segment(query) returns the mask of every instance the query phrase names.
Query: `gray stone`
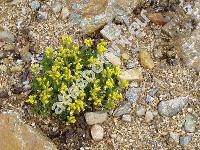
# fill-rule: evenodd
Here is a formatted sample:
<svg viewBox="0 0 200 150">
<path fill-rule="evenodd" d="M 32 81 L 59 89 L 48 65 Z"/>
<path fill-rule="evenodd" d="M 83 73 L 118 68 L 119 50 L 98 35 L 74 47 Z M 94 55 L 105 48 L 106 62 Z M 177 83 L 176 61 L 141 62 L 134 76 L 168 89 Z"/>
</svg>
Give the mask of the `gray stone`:
<svg viewBox="0 0 200 150">
<path fill-rule="evenodd" d="M 27 125 L 23 122 L 19 113 L 11 111 L 7 111 L 9 112 L 4 112 L 0 114 L 0 144 L 1 146 L 0 147 L 4 149 L 24 149 L 31 150 L 57 150 L 56 146 L 48 140 L 48 139 L 35 129 L 28 125 Z"/>
<path fill-rule="evenodd" d="M 8 42 L 14 42 L 15 40 L 14 36 L 11 32 L 7 31 L 1 31 L 0 29 L 0 40 Z"/>
<path fill-rule="evenodd" d="M 88 125 L 98 124 L 102 123 L 107 120 L 108 116 L 107 112 L 86 112 L 85 114 L 85 118 Z"/>
<path fill-rule="evenodd" d="M 142 106 L 138 106 L 136 109 L 136 115 L 140 117 L 140 116 L 144 116 L 146 111 L 146 109 Z"/>
<path fill-rule="evenodd" d="M 92 126 L 91 131 L 91 135 L 93 140 L 98 141 L 102 140 L 104 135 L 104 130 L 100 125 L 96 124 Z"/>
<path fill-rule="evenodd" d="M 60 2 L 57 2 L 53 4 L 52 9 L 54 13 L 56 13 L 60 12 L 63 6 L 62 5 Z"/>
<path fill-rule="evenodd" d="M 64 7 L 61 12 L 61 17 L 63 20 L 67 18 L 68 17 L 70 13 L 69 14 L 69 9 L 66 7 Z"/>
<path fill-rule="evenodd" d="M 142 89 L 138 88 L 134 88 L 133 86 L 133 88 L 129 88 L 126 93 L 126 97 L 128 100 L 128 101 L 132 103 L 136 102 L 137 99 L 140 91 Z"/>
<path fill-rule="evenodd" d="M 184 126 L 185 131 L 190 132 L 195 132 L 195 130 L 197 119 L 194 115 L 187 115 L 185 119 Z"/>
<path fill-rule="evenodd" d="M 161 101 L 158 105 L 158 111 L 160 115 L 170 117 L 177 115 L 182 109 L 183 107 L 187 105 L 189 98 L 187 97 L 180 97 L 166 101 Z"/>
<path fill-rule="evenodd" d="M 38 9 L 42 6 L 41 5 L 39 1 L 33 1 L 29 4 L 31 8 L 31 9 L 36 10 L 40 10 Z"/>
<path fill-rule="evenodd" d="M 179 140 L 179 142 L 181 146 L 185 146 L 189 144 L 189 143 L 192 139 L 192 136 L 190 135 L 186 136 L 181 136 Z"/>
<path fill-rule="evenodd" d="M 41 20 L 46 20 L 48 16 L 47 12 L 38 11 L 37 18 L 38 20 L 43 21 Z"/>
<path fill-rule="evenodd" d="M 113 41 L 118 38 L 119 38 L 119 37 L 121 34 L 121 29 L 116 25 L 112 23 L 108 24 L 100 31 L 100 32 L 104 38 L 109 39 L 107 40 Z"/>
<path fill-rule="evenodd" d="M 126 114 L 122 116 L 122 120 L 126 122 L 131 122 L 131 119 L 132 121 L 131 115 Z"/>
<path fill-rule="evenodd" d="M 132 108 L 131 109 L 132 106 L 130 102 L 126 101 L 122 102 L 120 106 L 113 112 L 113 115 L 117 117 L 122 116 L 122 115 L 130 113 Z"/>
<path fill-rule="evenodd" d="M 174 132 L 170 132 L 169 134 L 172 139 L 177 143 L 179 143 L 179 135 L 178 134 Z"/>
</svg>

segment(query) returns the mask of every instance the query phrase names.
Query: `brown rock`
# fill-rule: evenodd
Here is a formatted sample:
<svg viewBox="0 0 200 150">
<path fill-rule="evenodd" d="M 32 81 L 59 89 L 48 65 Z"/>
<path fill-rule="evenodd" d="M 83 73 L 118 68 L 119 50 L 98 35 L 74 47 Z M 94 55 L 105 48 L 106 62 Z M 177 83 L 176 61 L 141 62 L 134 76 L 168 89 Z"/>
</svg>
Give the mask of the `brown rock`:
<svg viewBox="0 0 200 150">
<path fill-rule="evenodd" d="M 23 123 L 20 118 L 20 115 L 16 112 L 8 111 L 10 112 L 4 112 L 0 114 L 0 149 L 9 150 L 14 150 L 12 149 L 19 150 L 44 150 L 57 150 L 56 146 L 52 143 L 50 142 L 43 136 L 37 131 L 29 126 Z"/>
<path fill-rule="evenodd" d="M 139 53 L 139 57 L 141 65 L 145 68 L 148 69 L 153 69 L 154 68 L 154 64 L 153 60 L 147 50 L 143 49 L 141 49 Z"/>
<path fill-rule="evenodd" d="M 87 18 L 90 17 L 101 14 L 102 13 L 105 11 L 108 3 L 108 0 L 90 0 L 86 7 L 84 9 L 83 13 L 83 17 Z"/>
<path fill-rule="evenodd" d="M 98 141 L 102 140 L 104 135 L 104 130 L 100 125 L 96 124 L 97 125 L 93 125 L 91 129 L 91 133 L 93 140 Z"/>
<path fill-rule="evenodd" d="M 161 13 L 152 13 L 148 14 L 148 19 L 149 17 L 150 21 L 157 25 L 163 26 L 164 25 L 168 22 L 167 21 L 163 16 Z"/>
<path fill-rule="evenodd" d="M 121 81 L 122 80 L 126 80 L 130 81 L 135 80 L 142 80 L 143 78 L 142 72 L 141 69 L 137 69 L 135 68 L 133 69 L 127 70 L 121 73 L 123 74 L 120 76 Z"/>
</svg>

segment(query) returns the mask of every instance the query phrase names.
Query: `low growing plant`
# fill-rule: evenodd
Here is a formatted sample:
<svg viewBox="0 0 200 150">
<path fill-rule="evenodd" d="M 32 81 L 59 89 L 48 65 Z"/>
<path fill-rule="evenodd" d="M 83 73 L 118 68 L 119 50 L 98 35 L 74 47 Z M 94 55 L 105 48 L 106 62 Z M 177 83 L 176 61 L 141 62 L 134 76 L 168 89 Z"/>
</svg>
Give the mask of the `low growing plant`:
<svg viewBox="0 0 200 150">
<path fill-rule="evenodd" d="M 127 87 L 128 83 L 127 81 L 122 81 L 118 78 L 121 74 L 119 66 L 114 66 L 99 59 L 99 56 L 103 54 L 106 50 L 107 41 L 103 41 L 99 43 L 95 46 L 91 39 L 86 39 L 84 45 L 80 47 L 72 44 L 72 39 L 68 37 L 62 37 L 62 44 L 55 51 L 51 48 L 47 48 L 44 54 L 42 61 L 39 63 L 35 63 L 31 65 L 32 77 L 31 84 L 32 90 L 31 94 L 26 102 L 30 103 L 33 107 L 36 112 L 40 114 L 53 115 L 65 120 L 69 123 L 73 123 L 76 121 L 75 116 L 86 110 L 90 110 L 98 109 L 102 110 L 106 109 L 106 110 L 114 108 L 120 99 L 122 99 L 122 95 L 121 93 L 122 89 Z M 98 70 L 95 74 L 95 78 L 91 76 L 94 75 L 90 71 L 95 68 L 97 71 Z M 59 106 L 54 104 L 59 104 L 63 106 L 56 113 L 55 109 Z M 82 84 L 76 84 L 81 81 Z M 86 72 L 85 76 L 82 74 Z"/>
</svg>

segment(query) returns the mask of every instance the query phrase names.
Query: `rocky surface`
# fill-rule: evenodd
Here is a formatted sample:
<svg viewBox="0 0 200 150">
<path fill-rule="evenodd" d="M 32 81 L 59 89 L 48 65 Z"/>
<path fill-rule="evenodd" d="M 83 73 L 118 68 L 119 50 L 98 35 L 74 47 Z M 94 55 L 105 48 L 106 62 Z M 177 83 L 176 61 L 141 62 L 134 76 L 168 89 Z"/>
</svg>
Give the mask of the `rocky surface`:
<svg viewBox="0 0 200 150">
<path fill-rule="evenodd" d="M 91 129 L 91 133 L 93 140 L 98 141 L 102 140 L 104 135 L 104 130 L 100 125 L 96 124 L 97 125 L 93 125 Z"/>
<path fill-rule="evenodd" d="M 164 116 L 171 117 L 179 113 L 183 108 L 183 107 L 187 105 L 189 98 L 187 97 L 180 97 L 167 101 L 161 101 L 158 105 L 158 111 L 160 115 Z"/>
<path fill-rule="evenodd" d="M 199 70 L 199 11 L 199 1 L 193 1 L 154 1 L 120 0 L 91 0 L 87 1 L 79 0 L 72 0 L 46 1 L 32 0 L 28 1 L 22 0 L 18 0 L 10 1 L 0 0 L 0 109 L 4 111 L 21 107 L 20 108 L 24 114 L 24 118 L 34 127 L 38 128 L 60 149 L 161 149 L 198 149 L 199 145 L 199 122 L 198 118 L 199 110 L 199 90 L 200 85 Z M 112 58 L 120 67 L 125 74 L 120 79 L 128 79 L 130 84 L 128 88 L 123 92 L 125 101 L 114 110 L 118 117 L 109 117 L 98 127 L 94 127 L 93 134 L 91 134 L 91 127 L 100 125 L 98 124 L 91 126 L 87 124 L 84 116 L 79 117 L 76 124 L 72 126 L 68 126 L 65 122 L 59 122 L 51 118 L 42 118 L 39 116 L 34 116 L 29 106 L 22 106 L 23 102 L 27 97 L 30 92 L 30 81 L 29 64 L 37 61 L 41 58 L 41 53 L 47 46 L 55 48 L 59 43 L 59 37 L 64 34 L 72 36 L 77 43 L 83 43 L 82 39 L 87 37 L 94 38 L 94 42 L 104 39 L 109 40 L 108 51 L 113 53 L 115 57 Z M 151 21 L 144 25 L 138 29 L 143 33 L 141 37 L 130 33 L 130 25 L 134 22 L 138 23 L 138 19 L 144 22 L 144 15 L 148 16 Z M 117 44 L 112 40 L 123 36 L 130 39 L 124 45 L 118 40 Z M 182 96 L 190 97 L 188 104 L 182 105 L 183 103 L 178 100 Z M 141 16 L 142 9 L 147 11 Z M 145 53 L 141 54 L 141 49 L 145 49 Z M 113 44 L 119 46 L 113 48 Z M 91 139 L 96 137 L 97 141 Z M 11 146 L 15 145 L 10 141 Z M 102 119 L 99 116 L 97 120 Z"/>
<path fill-rule="evenodd" d="M 109 115 L 105 112 L 89 112 L 85 113 L 85 119 L 88 125 L 98 124 L 102 123 L 107 120 L 108 116 Z"/>
<path fill-rule="evenodd" d="M 57 150 L 56 146 L 52 143 L 45 137 L 35 129 L 34 129 L 28 125 L 24 124 L 21 119 L 19 114 L 16 112 L 8 111 L 10 112 L 4 112 L 0 114 L 0 125 L 1 123 L 0 130 L 0 148 L 3 149 L 7 150 L 12 149 L 23 149 L 42 150 Z"/>
</svg>

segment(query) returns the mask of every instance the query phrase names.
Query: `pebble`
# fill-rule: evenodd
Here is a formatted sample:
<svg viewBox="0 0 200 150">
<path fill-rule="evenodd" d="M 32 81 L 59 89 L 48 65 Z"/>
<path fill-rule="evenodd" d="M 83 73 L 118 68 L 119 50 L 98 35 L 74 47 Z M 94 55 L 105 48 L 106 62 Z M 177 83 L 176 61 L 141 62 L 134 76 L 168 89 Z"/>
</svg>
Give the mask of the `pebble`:
<svg viewBox="0 0 200 150">
<path fill-rule="evenodd" d="M 37 18 L 37 19 L 41 21 L 42 20 L 46 20 L 48 16 L 47 12 L 38 11 Z"/>
<path fill-rule="evenodd" d="M 179 134 L 178 134 L 174 132 L 170 132 L 169 135 L 176 143 L 179 143 Z"/>
<path fill-rule="evenodd" d="M 9 96 L 7 91 L 3 90 L 4 91 L 0 91 L 0 98 L 5 98 Z"/>
<path fill-rule="evenodd" d="M 107 120 L 108 116 L 107 112 L 104 112 L 100 111 L 98 112 L 86 112 L 85 115 L 85 119 L 88 125 L 99 124 L 100 124 Z"/>
<path fill-rule="evenodd" d="M 185 131 L 188 132 L 195 132 L 195 130 L 197 119 L 195 116 L 190 114 L 191 115 L 187 115 L 185 119 L 184 126 Z"/>
<path fill-rule="evenodd" d="M 147 50 L 143 49 L 141 49 L 139 53 L 139 59 L 142 66 L 147 69 L 153 69 L 154 68 L 154 64 L 153 60 Z"/>
<path fill-rule="evenodd" d="M 136 101 L 138 97 L 138 95 L 141 89 L 140 88 L 136 88 L 132 87 L 134 88 L 129 88 L 126 93 L 126 98 L 127 98 L 129 102 L 133 103 L 136 102 Z"/>
<path fill-rule="evenodd" d="M 188 97 L 177 97 L 177 98 L 166 101 L 161 101 L 158 105 L 158 111 L 160 115 L 170 117 L 177 115 L 182 109 L 183 107 L 187 105 L 188 101 Z"/>
<path fill-rule="evenodd" d="M 104 38 L 109 39 L 107 40 L 113 41 L 117 39 L 121 34 L 121 30 L 116 24 L 110 23 L 111 24 L 107 24 L 100 32 Z"/>
<path fill-rule="evenodd" d="M 91 135 L 93 140 L 97 141 L 101 141 L 103 138 L 104 134 L 104 130 L 100 125 L 96 124 L 92 126 L 91 131 Z"/>
<path fill-rule="evenodd" d="M 57 2 L 53 4 L 52 9 L 54 13 L 56 13 L 60 12 L 63 6 L 62 5 L 60 2 Z"/>
<path fill-rule="evenodd" d="M 70 15 L 69 10 L 67 7 L 64 7 L 61 12 L 61 18 L 64 20 L 65 19 Z"/>
<path fill-rule="evenodd" d="M 118 57 L 113 54 L 115 53 L 109 52 L 105 54 L 105 56 L 108 60 L 108 61 L 114 65 L 114 66 L 118 66 L 119 65 L 120 66 L 121 65 L 121 61 L 119 57 Z"/>
<path fill-rule="evenodd" d="M 113 116 L 114 116 L 118 117 L 123 115 L 126 114 L 130 113 L 131 112 L 131 108 L 132 106 L 130 102 L 126 101 L 125 101 L 123 102 L 122 102 L 120 106 L 113 112 Z"/>
<path fill-rule="evenodd" d="M 15 45 L 12 43 L 8 43 L 3 46 L 3 50 L 8 51 L 14 50 L 15 49 Z"/>
<path fill-rule="evenodd" d="M 146 110 L 145 107 L 141 106 L 138 106 L 136 109 L 136 115 L 140 117 L 145 115 Z"/>
<path fill-rule="evenodd" d="M 190 135 L 186 135 L 188 136 L 181 136 L 179 140 L 179 142 L 181 146 L 185 146 L 189 144 L 189 143 L 192 139 L 192 136 Z"/>
<path fill-rule="evenodd" d="M 126 122 L 131 122 L 132 120 L 131 115 L 126 114 L 122 116 L 122 120 Z"/>
<path fill-rule="evenodd" d="M 147 111 L 145 115 L 145 121 L 148 123 L 152 121 L 154 117 L 153 113 L 151 111 Z"/>
<path fill-rule="evenodd" d="M 32 8 L 30 9 L 36 10 L 40 10 L 38 9 L 42 6 L 41 5 L 39 1 L 33 1 L 28 5 Z"/>
<path fill-rule="evenodd" d="M 143 77 L 141 69 L 139 67 L 138 69 L 134 68 L 135 69 L 131 69 L 124 71 L 122 71 L 122 75 L 120 75 L 120 79 L 122 80 L 126 80 L 130 81 L 135 80 L 143 80 Z"/>
<path fill-rule="evenodd" d="M 152 23 L 153 22 L 155 25 L 159 25 L 162 26 L 166 24 L 168 22 L 166 18 L 160 13 L 152 13 L 148 14 L 148 17 Z"/>
<path fill-rule="evenodd" d="M 152 96 L 148 95 L 147 96 L 145 100 L 146 103 L 149 104 L 153 102 L 154 98 Z"/>
<path fill-rule="evenodd" d="M 0 29 L 0 40 L 8 42 L 14 42 L 15 40 L 14 36 L 11 32 L 7 31 L 1 31 Z"/>
</svg>

